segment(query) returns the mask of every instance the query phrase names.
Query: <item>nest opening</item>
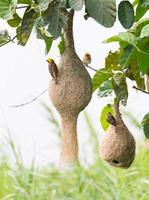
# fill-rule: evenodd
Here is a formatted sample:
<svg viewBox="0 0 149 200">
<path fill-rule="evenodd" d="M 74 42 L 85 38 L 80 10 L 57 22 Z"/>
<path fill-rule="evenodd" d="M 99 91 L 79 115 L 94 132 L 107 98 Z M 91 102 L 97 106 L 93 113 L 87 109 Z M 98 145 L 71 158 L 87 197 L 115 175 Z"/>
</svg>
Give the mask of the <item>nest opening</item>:
<svg viewBox="0 0 149 200">
<path fill-rule="evenodd" d="M 115 164 L 119 164 L 119 162 L 120 161 L 116 160 L 111 161 Z"/>
</svg>

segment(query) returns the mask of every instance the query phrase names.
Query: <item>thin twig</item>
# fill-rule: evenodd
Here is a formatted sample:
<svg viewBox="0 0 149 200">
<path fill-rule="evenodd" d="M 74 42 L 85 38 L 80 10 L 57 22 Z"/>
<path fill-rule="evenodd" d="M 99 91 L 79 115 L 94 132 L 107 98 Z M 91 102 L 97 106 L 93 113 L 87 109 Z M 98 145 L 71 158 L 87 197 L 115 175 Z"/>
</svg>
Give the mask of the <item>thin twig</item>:
<svg viewBox="0 0 149 200">
<path fill-rule="evenodd" d="M 20 6 L 18 7 L 15 8 L 18 9 L 28 8 L 28 6 Z"/>
<path fill-rule="evenodd" d="M 15 105 L 11 105 L 10 108 L 16 108 L 20 107 L 33 103 L 35 101 L 42 95 L 48 91 L 48 89 L 46 89 L 43 91 L 38 95 L 31 100 L 21 104 Z"/>
<path fill-rule="evenodd" d="M 146 91 L 139 88 L 135 86 L 133 86 L 133 88 L 142 92 L 146 94 L 149 94 L 149 92 Z"/>
<path fill-rule="evenodd" d="M 90 66 L 85 64 L 86 67 L 89 68 L 94 71 L 96 72 L 99 71 L 95 69 Z"/>
</svg>

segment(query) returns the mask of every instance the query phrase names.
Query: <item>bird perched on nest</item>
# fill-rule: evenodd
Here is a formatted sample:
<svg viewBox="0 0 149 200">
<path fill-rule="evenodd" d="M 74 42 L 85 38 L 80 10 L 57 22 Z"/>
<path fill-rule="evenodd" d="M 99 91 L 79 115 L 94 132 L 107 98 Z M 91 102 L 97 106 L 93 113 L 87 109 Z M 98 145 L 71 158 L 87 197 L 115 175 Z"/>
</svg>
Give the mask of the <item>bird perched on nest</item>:
<svg viewBox="0 0 149 200">
<path fill-rule="evenodd" d="M 83 58 L 83 62 L 87 67 L 91 62 L 91 55 L 89 53 L 85 53 L 84 57 Z"/>
<path fill-rule="evenodd" d="M 58 73 L 58 68 L 55 62 L 52 58 L 48 58 L 47 61 L 49 65 L 48 66 L 49 71 L 52 77 L 56 84 L 58 84 L 58 79 L 57 81 Z"/>
<path fill-rule="evenodd" d="M 108 113 L 106 117 L 107 122 L 112 125 L 115 126 L 116 126 L 116 120 L 114 116 L 110 113 Z"/>
</svg>

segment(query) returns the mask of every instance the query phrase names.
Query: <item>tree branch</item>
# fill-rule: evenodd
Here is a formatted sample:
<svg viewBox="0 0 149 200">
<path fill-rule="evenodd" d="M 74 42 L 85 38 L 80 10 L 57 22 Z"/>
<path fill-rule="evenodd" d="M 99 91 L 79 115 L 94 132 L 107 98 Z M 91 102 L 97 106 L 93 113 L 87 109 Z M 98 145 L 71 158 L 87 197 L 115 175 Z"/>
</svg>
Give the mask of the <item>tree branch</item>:
<svg viewBox="0 0 149 200">
<path fill-rule="evenodd" d="M 142 92 L 146 94 L 149 94 L 149 92 L 146 91 L 139 88 L 135 86 L 131 87 Z"/>
<path fill-rule="evenodd" d="M 90 66 L 85 64 L 86 67 L 89 68 L 94 71 L 96 72 L 99 71 L 95 69 Z"/>
<path fill-rule="evenodd" d="M 11 105 L 10 108 L 15 108 L 22 107 L 29 104 L 33 103 L 35 101 L 42 95 L 48 91 L 48 89 L 46 89 L 43 91 L 38 95 L 31 100 L 21 104 L 15 105 Z"/>
</svg>

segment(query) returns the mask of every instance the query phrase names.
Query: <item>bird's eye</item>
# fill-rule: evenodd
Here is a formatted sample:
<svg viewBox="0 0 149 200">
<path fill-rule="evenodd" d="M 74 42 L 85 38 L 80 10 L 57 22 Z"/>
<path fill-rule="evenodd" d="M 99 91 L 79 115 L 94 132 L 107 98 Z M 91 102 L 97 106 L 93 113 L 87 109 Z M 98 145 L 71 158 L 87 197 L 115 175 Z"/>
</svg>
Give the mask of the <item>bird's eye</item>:
<svg viewBox="0 0 149 200">
<path fill-rule="evenodd" d="M 114 160 L 112 161 L 114 164 L 118 164 L 120 162 L 118 160 Z"/>
</svg>

